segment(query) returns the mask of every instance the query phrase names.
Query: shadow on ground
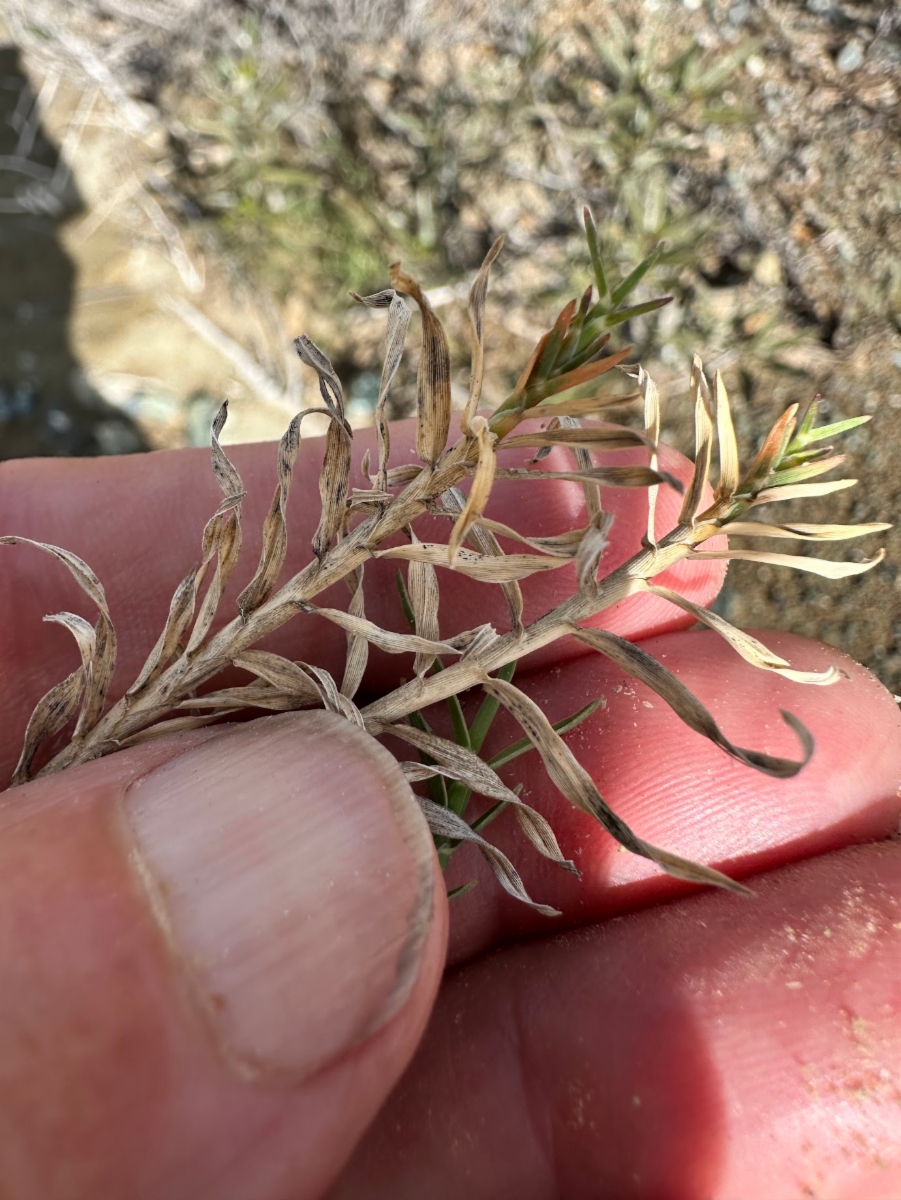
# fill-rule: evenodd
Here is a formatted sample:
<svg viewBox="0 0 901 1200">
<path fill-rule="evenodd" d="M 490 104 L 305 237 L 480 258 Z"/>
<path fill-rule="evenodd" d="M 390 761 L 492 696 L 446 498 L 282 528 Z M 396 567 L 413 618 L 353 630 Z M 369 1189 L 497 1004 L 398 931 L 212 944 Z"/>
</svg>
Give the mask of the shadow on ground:
<svg viewBox="0 0 901 1200">
<path fill-rule="evenodd" d="M 57 238 L 60 225 L 83 209 L 65 157 L 44 133 L 38 117 L 37 99 L 21 66 L 18 47 L 0 45 L 0 270 L 4 284 L 0 296 L 0 459 L 37 456 L 120 454 L 147 449 L 142 437 L 128 417 L 115 410 L 90 388 L 69 343 L 68 324 L 75 283 L 74 266 Z"/>
</svg>

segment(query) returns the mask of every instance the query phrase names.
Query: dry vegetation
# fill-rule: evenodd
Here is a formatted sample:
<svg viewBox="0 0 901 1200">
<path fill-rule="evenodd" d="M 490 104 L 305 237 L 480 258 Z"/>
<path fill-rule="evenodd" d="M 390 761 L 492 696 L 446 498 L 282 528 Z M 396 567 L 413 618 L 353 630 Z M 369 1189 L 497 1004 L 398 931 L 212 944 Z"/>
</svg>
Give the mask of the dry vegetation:
<svg viewBox="0 0 901 1200">
<path fill-rule="evenodd" d="M 67 627 L 78 644 L 82 664 L 37 702 L 13 783 L 32 779 L 42 746 L 74 720 L 70 740 L 35 772 L 42 776 L 176 730 L 191 729 L 252 708 L 280 711 L 323 706 L 375 736 L 397 739 L 420 753 L 403 767 L 411 782 L 429 781 L 431 794 L 418 797 L 444 864 L 460 843 L 476 842 L 507 892 L 549 914 L 554 911 L 528 897 L 513 863 L 481 834 L 494 815 L 511 806 L 534 849 L 570 872 L 549 823 L 504 783 L 495 768 L 534 746 L 552 780 L 569 802 L 598 820 L 624 847 L 688 881 L 746 890 L 720 873 L 644 841 L 610 809 L 561 736 L 593 710 L 593 704 L 556 727 L 511 679 L 518 659 L 561 638 L 573 637 L 657 692 L 688 726 L 749 767 L 780 778 L 797 774 L 813 752 L 812 736 L 795 716 L 781 713 L 801 744 L 797 761 L 733 745 L 704 707 L 669 670 L 638 646 L 586 622 L 628 596 L 651 591 L 721 634 L 747 662 L 807 685 L 838 683 L 840 671 L 801 672 L 720 616 L 653 582 L 656 576 L 684 558 L 742 560 L 840 578 L 862 574 L 883 558 L 841 562 L 777 552 L 707 546 L 725 530 L 734 536 L 823 542 L 884 532 L 886 524 L 769 524 L 748 518 L 761 506 L 842 491 L 855 481 L 819 479 L 842 462 L 824 443 L 869 419 L 863 416 L 818 428 L 816 402 L 800 417 L 794 404 L 775 423 L 750 466 L 742 470 L 726 387 L 718 372 L 711 387 L 696 357 L 690 383 L 695 429 L 695 465 L 675 528 L 661 535 L 655 527 L 658 488 L 684 488 L 658 464 L 660 413 L 657 388 L 643 368 L 622 366 L 630 347 L 606 355 L 610 329 L 622 326 L 636 306 L 628 303 L 655 258 L 646 258 L 621 279 L 605 272 L 594 222 L 586 208 L 585 225 L 594 282 L 566 306 L 536 345 L 511 393 L 487 416 L 479 412 L 485 363 L 484 316 L 490 269 L 502 250 L 502 238 L 493 243 L 469 291 L 472 350 L 469 392 L 452 442 L 451 357 L 443 326 L 415 278 L 394 264 L 390 287 L 358 301 L 387 313 L 386 345 L 376 408 L 377 462 L 360 464 L 368 487 L 352 488 L 353 432 L 346 419 L 343 389 L 330 361 L 305 334 L 295 341 L 296 352 L 317 375 L 323 405 L 297 413 L 278 446 L 278 485 L 264 523 L 260 564 L 237 599 L 235 616 L 215 634 L 210 631 L 241 548 L 243 484 L 220 442 L 227 402 L 212 423 L 212 466 L 224 498 L 203 531 L 201 560 L 176 588 L 164 628 L 140 673 L 119 701 L 105 711 L 118 642 L 101 583 L 86 562 L 58 547 L 6 535 L 0 544 L 24 543 L 49 553 L 67 567 L 99 611 L 95 625 L 69 611 L 46 618 Z M 509 479 L 576 481 L 584 488 L 584 524 L 549 537 L 528 537 L 486 516 L 489 497 Z M 288 546 L 286 507 L 304 419 L 315 411 L 329 422 L 319 483 L 321 511 L 308 564 L 278 588 Z M 392 463 L 387 406 L 411 316 L 404 295 L 419 309 L 421 332 L 417 380 L 416 463 Z M 315 616 L 334 623 L 347 633 L 346 661 L 341 683 L 319 664 L 290 660 L 254 645 L 285 622 Z M 439 581 L 446 570 L 504 589 L 510 626 L 502 633 L 489 624 L 450 632 Z M 602 508 L 602 487 L 648 489 L 647 531 L 625 564 L 604 575 L 602 561 L 611 518 Z M 412 630 L 403 635 L 378 626 L 366 617 L 366 563 L 381 557 L 407 564 L 397 589 Z M 413 679 L 360 708 L 355 702 L 371 647 L 412 657 Z M 575 563 L 576 592 L 526 625 L 520 579 Z M 499 704 L 516 718 L 526 737 L 487 763 L 478 754 Z M 591 420 L 638 397 L 644 404 L 641 430 Z M 435 735 L 424 714 L 442 700 L 448 704 L 455 740 Z M 425 515 L 447 518 L 447 542 L 422 542 L 415 525 Z M 647 454 L 647 465 L 595 464 L 592 453 L 636 449 Z M 316 605 L 319 594 L 343 579 L 351 592 L 346 610 Z M 501 448 L 536 451 L 524 467 L 501 468 L 496 457 Z M 468 725 L 458 696 L 480 688 L 485 700 Z M 253 677 L 244 686 L 216 686 L 216 676 L 233 667 Z M 472 792 L 495 802 L 486 814 L 466 820 Z M 705 490 L 716 448 L 719 469 L 712 504 Z M 662 296 L 637 306 L 645 311 L 666 305 Z M 553 450 L 559 453 L 551 471 L 542 465 Z M 560 452 L 573 460 L 560 469 Z M 405 544 L 385 544 L 402 533 Z"/>
</svg>

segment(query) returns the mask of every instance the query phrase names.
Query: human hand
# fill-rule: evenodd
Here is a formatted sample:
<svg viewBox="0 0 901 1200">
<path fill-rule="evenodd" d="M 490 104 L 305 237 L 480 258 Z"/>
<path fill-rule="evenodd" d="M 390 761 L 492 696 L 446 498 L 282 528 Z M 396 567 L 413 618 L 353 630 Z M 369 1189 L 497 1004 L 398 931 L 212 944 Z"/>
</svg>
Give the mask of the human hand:
<svg viewBox="0 0 901 1200">
<path fill-rule="evenodd" d="M 515 906 L 488 878 L 452 906 L 449 973 L 414 1063 L 355 1153 L 353 1149 L 414 1053 L 438 987 L 445 956 L 446 906 L 425 826 L 387 752 L 329 714 L 290 715 L 153 742 L 6 794 L 0 815 L 0 1194 L 24 1200 L 305 1199 L 322 1195 L 351 1154 L 334 1196 L 487 1197 L 896 1195 L 901 1188 L 897 1089 L 901 859 L 892 843 L 842 849 L 887 836 L 897 825 L 901 740 L 894 702 L 864 671 L 833 650 L 770 634 L 768 643 L 804 668 L 839 662 L 851 677 L 833 689 L 803 688 L 751 669 L 711 634 L 673 632 L 685 615 L 643 597 L 605 615 L 628 637 L 657 635 L 649 646 L 711 707 L 731 737 L 777 754 L 795 752 L 777 708 L 796 711 L 818 740 L 814 759 L 794 781 L 771 780 L 730 761 L 682 725 L 658 698 L 593 657 L 526 662 L 516 678 L 558 718 L 599 694 L 608 702 L 571 740 L 608 800 L 644 837 L 753 881 L 755 900 L 708 893 L 661 905 L 691 889 L 628 855 L 558 797 L 528 758 L 512 766 L 583 871 L 580 883 L 554 871 L 500 818 L 491 837 L 513 853 L 532 895 L 564 910 L 556 923 Z M 160 628 L 173 587 L 194 557 L 211 490 L 200 452 L 139 459 L 5 463 L 0 471 L 3 528 L 79 552 L 103 579 L 123 644 L 117 678 L 126 687 Z M 80 601 L 43 557 L 5 552 L 0 759 L 8 779 L 33 700 L 69 669 L 64 635 L 36 619 Z M 344 636 L 304 617 L 276 634 L 273 649 L 339 669 Z M 255 446 L 233 454 L 250 492 L 245 510 L 249 560 L 270 490 L 271 448 Z M 572 489 L 499 493 L 522 527 L 524 500 L 544 533 L 571 526 Z M 296 564 L 308 544 L 317 447 L 299 462 L 289 522 Z M 503 603 L 486 613 L 485 588 L 455 579 L 441 600 L 461 629 L 471 615 L 503 621 Z M 621 492 L 607 563 L 634 547 L 644 496 Z M 671 573 L 678 589 L 709 602 L 721 582 L 716 562 Z M 568 583 L 558 573 L 525 581 L 527 603 L 538 612 Z M 397 626 L 389 571 L 374 595 L 372 619 Z M 461 852 L 451 865 L 452 884 L 482 870 Z M 498 744 L 519 735 L 497 723 Z"/>
</svg>

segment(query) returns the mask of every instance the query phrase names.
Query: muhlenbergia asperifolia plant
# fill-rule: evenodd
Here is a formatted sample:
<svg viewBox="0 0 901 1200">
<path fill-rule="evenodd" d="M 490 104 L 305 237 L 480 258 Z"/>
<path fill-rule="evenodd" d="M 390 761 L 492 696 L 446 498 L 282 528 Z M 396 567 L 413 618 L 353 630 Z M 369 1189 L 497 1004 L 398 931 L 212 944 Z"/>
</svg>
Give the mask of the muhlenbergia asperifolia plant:
<svg viewBox="0 0 901 1200">
<path fill-rule="evenodd" d="M 689 380 L 695 420 L 695 463 L 675 529 L 658 537 L 654 511 L 660 487 L 684 489 L 658 465 L 659 410 L 657 389 L 642 367 L 622 366 L 629 348 L 604 354 L 610 328 L 666 302 L 666 297 L 624 308 L 625 299 L 654 263 L 653 254 L 614 287 L 605 277 L 591 214 L 585 216 L 594 281 L 541 338 L 509 397 L 488 417 L 479 413 L 483 368 L 483 315 L 490 269 L 501 249 L 501 238 L 492 246 L 469 292 L 473 350 L 470 388 L 456 439 L 448 445 L 452 419 L 449 350 L 442 326 L 417 282 L 395 265 L 390 288 L 357 301 L 387 313 L 386 351 L 376 412 L 377 462 L 361 461 L 367 488 L 350 487 L 353 442 L 339 381 L 325 354 L 304 335 L 295 342 L 299 356 L 317 373 L 323 405 L 296 414 L 278 448 L 278 486 L 263 525 L 262 552 L 254 576 L 237 597 L 237 613 L 216 633 L 210 631 L 241 549 L 242 481 L 220 444 L 227 403 L 212 422 L 212 466 L 224 498 L 203 531 L 201 559 L 176 587 L 164 628 L 139 674 L 115 705 L 105 707 L 116 658 L 116 636 L 102 585 L 88 565 L 64 549 L 12 536 L 0 540 L 39 547 L 65 565 L 99 611 L 95 624 L 67 611 L 47 617 L 71 630 L 82 664 L 36 703 L 13 782 L 29 781 L 39 747 L 75 720 L 68 743 L 35 773 L 43 776 L 173 731 L 192 729 L 249 709 L 284 711 L 323 706 L 376 737 L 393 736 L 419 756 L 402 766 L 410 782 L 428 785 L 420 802 L 444 865 L 460 843 L 475 842 L 508 892 L 533 905 L 512 862 L 482 835 L 497 813 L 510 806 L 535 850 L 571 872 L 549 823 L 502 781 L 497 768 L 534 746 L 552 780 L 571 803 L 597 820 L 623 846 L 684 880 L 744 891 L 727 876 L 642 840 L 610 808 L 562 736 L 592 711 L 592 705 L 555 726 L 511 678 L 518 659 L 562 637 L 574 637 L 657 692 L 688 726 L 749 767 L 780 778 L 797 774 L 813 752 L 813 739 L 796 716 L 781 713 L 801 745 L 796 761 L 737 746 L 724 736 L 713 717 L 673 674 L 640 647 L 585 622 L 626 597 L 644 592 L 663 597 L 721 635 L 746 662 L 806 685 L 834 684 L 839 671 L 803 672 L 712 612 L 653 580 L 684 559 L 749 559 L 837 578 L 865 571 L 879 561 L 841 562 L 779 553 L 704 547 L 717 534 L 834 541 L 886 530 L 888 525 L 768 524 L 748 518 L 754 509 L 780 501 L 828 494 L 855 482 L 819 480 L 840 462 L 823 443 L 868 419 L 864 416 L 817 428 L 815 401 L 800 421 L 795 404 L 778 419 L 749 468 L 741 469 L 726 390 L 718 374 L 710 386 L 697 357 Z M 529 537 L 484 515 L 492 491 L 511 478 L 576 480 L 585 491 L 584 525 L 552 536 Z M 330 419 L 319 483 L 321 510 L 308 564 L 276 590 L 287 550 L 286 508 L 303 420 L 312 411 Z M 386 399 L 402 355 L 411 312 L 402 296 L 413 298 L 421 316 L 416 463 L 391 464 Z M 290 619 L 306 620 L 312 613 L 334 623 L 346 633 L 346 660 L 341 681 L 321 667 L 253 647 Z M 451 630 L 440 602 L 440 576 L 450 570 L 504 590 L 510 627 Z M 645 488 L 648 496 L 647 532 L 628 562 L 598 578 L 611 517 L 601 506 L 601 487 Z M 390 632 L 366 618 L 365 564 L 379 556 L 406 563 L 406 577 L 398 570 L 398 601 L 409 621 L 410 633 Z M 576 568 L 573 594 L 525 626 L 520 580 L 573 563 Z M 410 657 L 412 679 L 361 708 L 355 703 L 371 647 Z M 501 705 L 514 716 L 526 736 L 486 762 L 480 754 L 492 719 Z M 582 422 L 630 398 L 644 400 L 643 430 Z M 591 452 L 640 447 L 648 465 L 596 466 Z M 424 514 L 447 519 L 446 542 L 420 541 L 415 526 Z M 434 733 L 423 711 L 441 701 L 448 705 L 453 739 Z M 316 605 L 316 597 L 343 579 L 350 589 L 346 610 Z M 534 457 L 519 469 L 501 469 L 496 454 L 501 447 L 534 449 Z M 239 668 L 252 678 L 242 686 L 204 687 L 226 668 Z M 541 464 L 555 446 L 572 452 L 570 469 L 547 471 Z M 479 688 L 484 698 L 468 723 L 459 696 Z M 472 792 L 494 802 L 481 816 L 467 820 Z M 719 474 L 711 503 L 704 506 L 715 444 Z M 385 545 L 400 533 L 403 545 Z"/>
</svg>

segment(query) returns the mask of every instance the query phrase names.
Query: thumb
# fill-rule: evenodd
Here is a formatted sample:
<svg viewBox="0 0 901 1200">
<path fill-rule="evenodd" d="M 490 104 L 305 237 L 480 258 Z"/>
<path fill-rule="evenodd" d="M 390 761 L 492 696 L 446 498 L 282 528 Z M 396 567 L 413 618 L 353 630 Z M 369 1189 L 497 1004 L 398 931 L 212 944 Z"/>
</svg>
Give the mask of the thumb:
<svg viewBox="0 0 901 1200">
<path fill-rule="evenodd" d="M 318 712 L 281 715 L 149 744 L 16 790 L 0 798 L 0 1194 L 20 1200 L 204 1200 L 307 1200 L 325 1191 L 413 1054 L 436 992 L 444 959 L 447 908 L 427 826 L 395 761 L 383 747 L 341 717 Z"/>
</svg>

